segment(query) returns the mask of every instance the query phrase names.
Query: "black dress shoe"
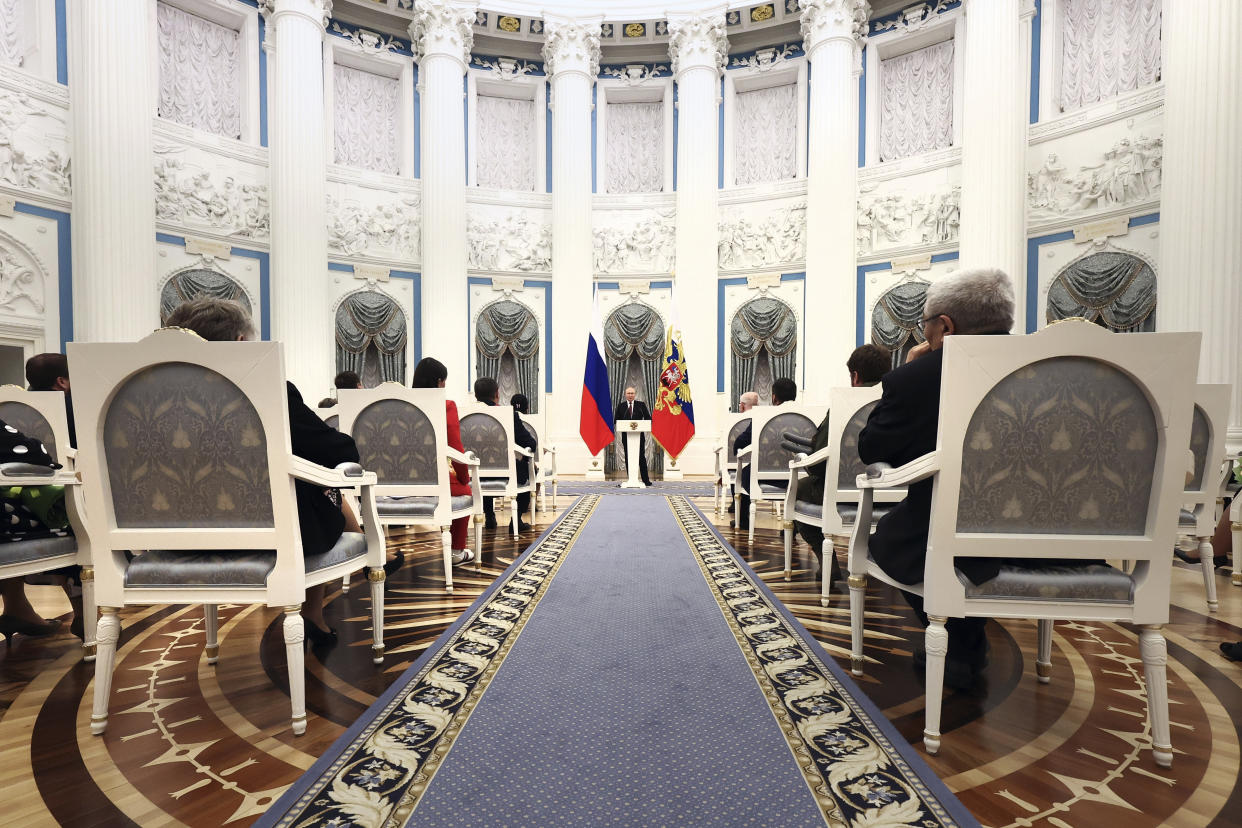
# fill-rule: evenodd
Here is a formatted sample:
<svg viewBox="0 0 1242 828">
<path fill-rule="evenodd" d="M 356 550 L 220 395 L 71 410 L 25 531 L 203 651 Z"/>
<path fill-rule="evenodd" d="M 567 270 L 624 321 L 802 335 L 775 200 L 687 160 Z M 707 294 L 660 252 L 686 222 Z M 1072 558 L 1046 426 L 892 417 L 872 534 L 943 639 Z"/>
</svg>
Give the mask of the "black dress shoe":
<svg viewBox="0 0 1242 828">
<path fill-rule="evenodd" d="M 1237 662 L 1242 661 L 1242 641 L 1238 642 L 1222 642 L 1219 646 L 1221 651 L 1225 657 L 1231 661 Z"/>
<path fill-rule="evenodd" d="M 313 623 L 303 618 L 306 637 L 310 642 L 312 647 L 317 647 L 335 644 L 338 639 L 336 628 L 329 628 L 326 630 L 321 630 Z"/>
<path fill-rule="evenodd" d="M 402 568 L 404 561 L 404 555 L 402 552 L 398 552 L 395 557 L 391 560 L 386 561 L 383 568 L 386 576 L 390 576 Z"/>
<path fill-rule="evenodd" d="M 494 513 L 490 514 L 487 514 L 484 526 L 485 529 L 489 530 L 493 530 L 497 528 L 497 522 Z"/>
<path fill-rule="evenodd" d="M 522 533 L 530 531 L 532 527 L 529 523 L 519 520 L 518 525 L 518 529 L 519 533 Z"/>
</svg>

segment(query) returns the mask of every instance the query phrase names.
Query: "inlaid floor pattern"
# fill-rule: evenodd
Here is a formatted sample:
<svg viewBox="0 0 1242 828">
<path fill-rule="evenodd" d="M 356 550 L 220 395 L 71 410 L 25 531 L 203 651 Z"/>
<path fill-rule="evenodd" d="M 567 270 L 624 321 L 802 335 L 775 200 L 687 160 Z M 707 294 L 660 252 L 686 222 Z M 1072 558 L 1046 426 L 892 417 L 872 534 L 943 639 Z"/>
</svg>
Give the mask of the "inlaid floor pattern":
<svg viewBox="0 0 1242 828">
<path fill-rule="evenodd" d="M 5 756 L 6 825 L 126 826 L 131 825 L 247 826 L 537 537 L 486 533 L 482 567 L 456 569 L 454 594 L 444 594 L 438 534 L 393 533 L 389 544 L 405 553 L 407 565 L 387 582 L 385 664 L 371 665 L 367 584 L 356 574 L 349 592 L 333 594 L 326 616 L 340 632 L 339 644 L 307 651 L 307 701 L 310 719 L 306 735 L 293 737 L 288 720 L 287 674 L 278 611 L 256 606 L 220 608 L 220 663 L 206 664 L 201 608 L 158 607 L 125 611 L 108 731 L 101 739 L 88 734 L 93 667 L 81 662 L 77 642 L 66 633 L 39 639 L 16 638 L 0 652 L 0 751 Z M 1034 676 L 1035 624 L 1021 621 L 990 622 L 991 662 L 977 691 L 946 695 L 942 753 L 927 760 L 985 826 L 1025 826 L 1242 826 L 1239 744 L 1242 739 L 1242 666 L 1223 659 L 1218 642 L 1242 639 L 1242 591 L 1219 576 L 1220 613 L 1208 616 L 1199 570 L 1175 566 L 1173 615 L 1167 632 L 1175 762 L 1171 770 L 1157 768 L 1151 758 L 1136 634 L 1123 624 L 1057 624 L 1052 683 L 1040 686 Z M 911 668 L 911 652 L 921 641 L 921 630 L 899 594 L 874 584 L 868 594 L 867 670 L 859 683 L 906 737 L 917 744 L 923 725 L 922 677 Z M 844 668 L 849 666 L 848 597 L 838 586 L 828 608 L 819 607 L 816 563 L 807 546 L 797 543 L 793 581 L 784 582 L 782 541 L 771 514 L 761 515 L 754 544 L 711 515 L 711 498 L 696 499 L 741 554 Z M 68 612 L 62 593 L 48 586 L 27 589 L 46 615 Z M 539 515 L 537 530 L 555 517 Z"/>
</svg>

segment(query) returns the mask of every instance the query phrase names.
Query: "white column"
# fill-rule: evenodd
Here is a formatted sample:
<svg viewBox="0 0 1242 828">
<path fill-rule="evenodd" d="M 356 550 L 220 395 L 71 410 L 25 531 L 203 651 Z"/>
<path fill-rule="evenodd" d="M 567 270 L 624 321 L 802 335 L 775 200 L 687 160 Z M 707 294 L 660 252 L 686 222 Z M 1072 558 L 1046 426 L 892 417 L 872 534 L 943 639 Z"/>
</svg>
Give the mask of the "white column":
<svg viewBox="0 0 1242 828">
<path fill-rule="evenodd" d="M 677 216 L 675 280 L 677 300 L 684 306 L 680 314 L 694 405 L 696 436 L 687 447 L 680 464 L 689 474 L 712 471 L 711 448 L 717 432 L 718 399 L 717 394 L 717 353 L 718 193 L 720 76 L 725 64 L 728 44 L 723 13 L 669 16 L 670 56 L 678 94 L 678 117 L 676 191 Z"/>
<path fill-rule="evenodd" d="M 861 51 L 869 10 L 867 0 L 802 0 L 802 30 L 805 50 L 810 62 L 809 139 L 807 194 L 806 299 L 813 318 L 807 323 L 801 361 L 807 366 L 806 387 L 820 393 L 840 382 L 845 362 L 856 344 L 856 306 L 861 297 L 857 296 L 855 227 L 856 218 L 858 119 L 858 78 L 861 72 Z"/>
<path fill-rule="evenodd" d="M 148 4 L 121 0 L 71 0 L 68 21 L 69 81 L 72 97 L 73 220 L 72 225 L 74 339 L 78 341 L 119 341 L 140 339 L 159 325 L 155 270 L 155 210 L 152 131 L 155 95 L 153 66 L 133 44 L 149 44 L 156 37 Z"/>
<path fill-rule="evenodd" d="M 1029 84 L 1025 55 L 1029 55 L 1030 21 L 1034 6 L 1022 0 L 968 0 L 965 9 L 964 77 L 960 267 L 999 267 L 1012 278 L 1015 291 L 1015 330 L 1025 331 L 1025 169 Z"/>
<path fill-rule="evenodd" d="M 552 120 L 552 282 L 552 316 L 554 349 L 553 392 L 548 401 L 552 434 L 565 465 L 575 473 L 589 468 L 590 458 L 579 434 L 580 403 L 587 336 L 591 318 L 593 282 L 591 164 L 591 136 L 592 89 L 599 68 L 599 20 L 582 21 L 547 17 L 545 21 L 546 38 L 543 53 L 550 81 Z"/>
<path fill-rule="evenodd" d="M 1234 385 L 1227 440 L 1231 450 L 1242 448 L 1242 331 L 1238 326 L 1242 313 L 1242 53 L 1242 5 L 1235 0 L 1199 0 L 1189 3 L 1166 2 L 1163 7 L 1163 79 L 1165 90 L 1163 173 L 1160 214 L 1160 247 L 1161 281 L 1156 329 L 1203 332 L 1199 381 Z"/>
<path fill-rule="evenodd" d="M 307 400 L 316 400 L 330 389 L 330 380 L 336 371 L 327 287 L 325 122 L 322 43 L 332 0 L 266 0 L 260 5 L 267 15 L 267 35 L 273 60 L 269 80 L 269 171 L 271 214 L 271 338 L 282 343 L 286 374 Z"/>
<path fill-rule="evenodd" d="M 473 41 L 474 4 L 461 4 L 440 0 L 424 0 L 418 4 L 409 32 L 419 64 L 421 173 L 422 181 L 422 353 L 439 359 L 448 369 L 449 396 L 461 398 L 470 386 L 471 335 L 462 328 L 468 326 L 467 298 L 466 193 L 464 102 L 464 78 Z"/>
</svg>

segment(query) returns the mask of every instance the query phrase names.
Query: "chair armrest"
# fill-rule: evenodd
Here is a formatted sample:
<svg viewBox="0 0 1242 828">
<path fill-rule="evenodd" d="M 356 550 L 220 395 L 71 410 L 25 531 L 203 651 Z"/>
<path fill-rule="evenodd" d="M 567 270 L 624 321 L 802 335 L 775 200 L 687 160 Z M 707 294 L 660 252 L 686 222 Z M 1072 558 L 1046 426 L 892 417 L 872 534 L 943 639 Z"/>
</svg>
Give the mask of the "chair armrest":
<svg viewBox="0 0 1242 828">
<path fill-rule="evenodd" d="M 752 452 L 753 444 L 744 447 L 737 452 L 737 457 L 739 464 L 744 456 L 749 456 Z"/>
<path fill-rule="evenodd" d="M 930 452 L 902 466 L 895 468 L 883 463 L 870 464 L 865 474 L 857 475 L 856 484 L 859 489 L 898 488 L 927 478 L 938 472 L 938 457 L 936 452 Z"/>
<path fill-rule="evenodd" d="M 515 454 L 516 454 L 529 458 L 534 456 L 534 451 L 520 446 L 515 446 L 514 449 Z"/>
<path fill-rule="evenodd" d="M 449 446 L 446 451 L 446 455 L 450 460 L 470 466 L 478 466 L 480 462 L 479 458 L 472 452 L 461 452 Z"/>
<path fill-rule="evenodd" d="M 791 470 L 797 468 L 805 468 L 820 462 L 826 462 L 829 453 L 829 449 L 826 445 L 825 447 L 811 454 L 799 453 L 796 459 L 790 461 L 789 466 Z"/>
<path fill-rule="evenodd" d="M 376 474 L 364 470 L 356 463 L 343 463 L 333 470 L 298 457 L 290 456 L 290 472 L 293 477 L 308 482 L 335 488 L 352 488 L 376 485 L 377 479 Z"/>
<path fill-rule="evenodd" d="M 782 435 L 782 440 L 796 445 L 800 445 L 804 447 L 804 452 L 813 448 L 813 440 L 809 440 L 793 432 L 784 432 Z"/>
<path fill-rule="evenodd" d="M 76 485 L 82 483 L 74 471 L 63 469 L 53 469 L 49 467 L 32 464 L 16 462 L 0 464 L 0 484 L 12 486 Z"/>
</svg>

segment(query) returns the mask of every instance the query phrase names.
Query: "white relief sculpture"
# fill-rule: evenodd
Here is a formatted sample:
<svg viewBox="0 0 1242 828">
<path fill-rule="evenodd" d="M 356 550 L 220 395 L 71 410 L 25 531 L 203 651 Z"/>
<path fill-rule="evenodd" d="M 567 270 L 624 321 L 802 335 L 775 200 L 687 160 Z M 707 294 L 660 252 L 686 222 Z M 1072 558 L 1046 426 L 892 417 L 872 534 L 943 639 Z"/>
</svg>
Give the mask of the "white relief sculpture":
<svg viewBox="0 0 1242 828">
<path fill-rule="evenodd" d="M 714 14 L 672 19 L 668 22 L 668 29 L 670 38 L 668 46 L 673 74 L 678 74 L 682 65 L 688 63 L 714 65 L 720 72 L 725 68 L 728 43 L 725 21 L 722 14 Z"/>
<path fill-rule="evenodd" d="M 736 94 L 734 125 L 734 183 L 740 186 L 756 183 L 786 180 L 797 176 L 796 140 L 797 108 L 797 86 L 791 83 Z"/>
<path fill-rule="evenodd" d="M 186 166 L 181 158 L 159 153 L 154 170 L 154 177 L 157 220 L 189 227 L 205 227 L 224 235 L 252 238 L 267 238 L 269 231 L 270 213 L 266 186 L 252 183 L 238 183 L 232 175 L 214 176 L 208 171 Z"/>
<path fill-rule="evenodd" d="M 417 195 L 408 194 L 395 201 L 366 208 L 354 200 L 339 201 L 330 194 L 327 198 L 327 228 L 329 249 L 347 255 L 367 253 L 379 256 L 394 256 L 412 261 L 421 261 L 421 222 L 420 201 Z"/>
<path fill-rule="evenodd" d="M 38 128 L 38 119 L 54 120 L 61 130 L 65 126 L 63 117 L 43 107 L 28 95 L 0 89 L 0 181 L 14 186 L 39 190 L 59 196 L 68 196 L 70 191 L 70 163 L 67 153 L 47 145 L 48 141 L 43 129 Z"/>
<path fill-rule="evenodd" d="M 891 20 L 875 24 L 875 34 L 890 31 L 899 32 L 903 34 L 916 32 L 920 30 L 942 12 L 948 10 L 951 0 L 937 0 L 934 6 L 929 2 L 918 3 L 903 10 L 899 16 Z"/>
<path fill-rule="evenodd" d="M 498 217 L 489 217 L 477 211 L 469 211 L 467 217 L 468 266 L 473 269 L 494 271 L 547 272 L 551 271 L 552 243 L 551 224 L 532 220 L 525 212 L 510 212 Z"/>
<path fill-rule="evenodd" d="M 719 223 L 718 252 L 718 264 L 721 269 L 740 269 L 773 265 L 805 260 L 806 251 L 806 202 L 800 199 L 789 206 L 757 215 L 752 212 L 723 217 Z"/>
<path fill-rule="evenodd" d="M 241 76 L 240 35 L 237 30 L 189 13 L 168 3 L 158 2 L 157 7 L 159 74 L 158 112 L 161 118 L 229 138 L 239 138 L 241 133 Z"/>
<path fill-rule="evenodd" d="M 882 61 L 880 100 L 880 128 L 879 153 L 881 161 L 891 161 L 947 147 L 953 142 L 954 40 L 949 40 Z"/>
<path fill-rule="evenodd" d="M 18 67 L 23 65 L 27 49 L 26 42 L 26 31 L 27 27 L 23 10 L 24 0 L 0 0 L 0 64 Z"/>
<path fill-rule="evenodd" d="M 579 69 L 585 71 L 593 78 L 599 74 L 600 40 L 600 26 L 596 24 L 588 24 L 561 20 L 549 21 L 542 53 L 546 63 L 548 74 L 552 75 L 571 69 Z"/>
<path fill-rule="evenodd" d="M 864 255 L 884 248 L 947 243 L 958 238 L 960 223 L 960 207 L 961 187 L 956 185 L 948 189 L 921 196 L 909 197 L 903 194 L 893 193 L 875 196 L 864 192 L 859 199 L 856 222 L 857 253 Z"/>
<path fill-rule="evenodd" d="M 597 273 L 660 273 L 672 271 L 675 263 L 675 217 L 672 211 L 647 211 L 636 221 L 623 226 L 614 224 L 595 227 L 593 233 L 594 266 Z"/>
<path fill-rule="evenodd" d="M 668 67 L 660 64 L 629 64 L 622 66 L 615 66 L 604 68 L 602 73 L 604 76 L 620 80 L 627 86 L 640 86 L 647 80 L 658 78 L 662 72 L 668 71 Z"/>
<path fill-rule="evenodd" d="M 5 244 L 0 242 L 0 311 L 21 315 L 43 314 L 45 308 L 43 295 L 44 277 L 36 265 L 23 261 L 27 257 Z"/>
<path fill-rule="evenodd" d="M 1049 153 L 1044 163 L 1038 170 L 1028 173 L 1027 195 L 1032 214 L 1037 217 L 1061 216 L 1071 213 L 1111 208 L 1131 203 L 1147 201 L 1158 197 L 1161 189 L 1163 138 L 1141 135 L 1134 139 L 1121 138 L 1106 152 L 1098 163 L 1081 165 L 1076 173 L 1070 174 L 1055 153 Z"/>
<path fill-rule="evenodd" d="M 333 66 L 335 90 L 334 97 L 335 163 L 394 175 L 399 173 L 399 145 L 400 131 L 397 126 L 397 117 L 400 105 L 400 83 L 397 79 L 337 64 Z"/>
<path fill-rule="evenodd" d="M 453 55 L 464 63 L 468 62 L 473 42 L 473 25 L 475 18 L 475 10 L 443 0 L 419 0 L 416 9 L 412 1 L 405 8 L 414 10 L 414 17 L 408 28 L 412 50 L 416 59 L 432 52 Z"/>
<path fill-rule="evenodd" d="M 521 61 L 510 58 L 497 58 L 493 59 L 477 56 L 471 56 L 472 66 L 488 69 L 494 73 L 495 78 L 504 81 L 512 81 L 534 72 L 539 68 L 536 64 L 525 61 Z"/>
<path fill-rule="evenodd" d="M 337 22 L 333 21 L 330 29 L 337 34 L 351 41 L 363 51 L 368 53 L 379 54 L 398 51 L 400 47 L 392 37 L 386 38 L 375 32 L 364 29 L 349 30 L 343 27 Z"/>
<path fill-rule="evenodd" d="M 1157 82 L 1161 76 L 1161 0 L 1062 0 L 1061 49 L 1062 59 L 1059 98 L 1061 111 L 1067 112 Z"/>
<path fill-rule="evenodd" d="M 782 64 L 792 57 L 797 56 L 800 52 L 799 48 L 791 43 L 779 48 L 771 48 L 759 49 L 755 54 L 748 57 L 734 57 L 729 64 L 731 68 L 747 68 L 761 72 L 766 72 Z"/>
<path fill-rule="evenodd" d="M 664 186 L 664 105 L 662 101 L 651 102 L 607 103 L 605 147 L 605 193 L 624 193 L 661 192 Z"/>
<path fill-rule="evenodd" d="M 537 164 L 535 140 L 535 101 L 506 98 L 481 94 L 476 97 L 477 134 L 476 141 L 476 173 L 478 186 L 530 192 L 534 190 Z"/>
</svg>

